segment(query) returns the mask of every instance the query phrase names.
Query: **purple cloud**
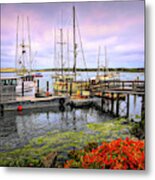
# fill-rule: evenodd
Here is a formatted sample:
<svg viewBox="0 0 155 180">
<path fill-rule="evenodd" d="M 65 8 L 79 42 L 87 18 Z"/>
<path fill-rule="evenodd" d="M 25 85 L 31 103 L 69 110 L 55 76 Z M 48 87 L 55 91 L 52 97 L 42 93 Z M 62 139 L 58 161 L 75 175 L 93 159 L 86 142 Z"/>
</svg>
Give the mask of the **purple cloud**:
<svg viewBox="0 0 155 180">
<path fill-rule="evenodd" d="M 67 41 L 66 35 L 67 29 L 70 31 L 70 51 L 72 51 L 72 6 L 75 5 L 83 43 L 83 46 L 88 67 L 97 67 L 97 62 L 98 46 L 102 46 L 102 53 L 104 56 L 104 47 L 106 44 L 108 53 L 109 63 L 110 67 L 144 67 L 144 1 L 135 1 L 97 2 L 51 3 L 6 4 L 1 4 L 1 59 L 3 67 L 14 67 L 15 55 L 16 24 L 17 15 L 29 16 L 30 20 L 32 47 L 33 57 L 35 53 L 36 68 L 45 68 L 54 67 L 54 39 L 53 32 L 55 28 L 58 30 L 62 25 L 64 28 L 64 41 Z M 78 50 L 78 56 L 77 63 L 79 67 L 84 67 L 80 50 L 80 44 L 79 39 L 77 36 Z M 66 48 L 66 44 L 64 47 L 64 58 L 67 59 Z M 57 41 L 60 39 L 59 31 L 57 31 Z M 72 56 L 70 54 L 71 64 L 73 63 Z M 61 16 L 61 12 L 63 12 L 63 19 Z M 58 44 L 56 49 L 59 49 Z"/>
</svg>

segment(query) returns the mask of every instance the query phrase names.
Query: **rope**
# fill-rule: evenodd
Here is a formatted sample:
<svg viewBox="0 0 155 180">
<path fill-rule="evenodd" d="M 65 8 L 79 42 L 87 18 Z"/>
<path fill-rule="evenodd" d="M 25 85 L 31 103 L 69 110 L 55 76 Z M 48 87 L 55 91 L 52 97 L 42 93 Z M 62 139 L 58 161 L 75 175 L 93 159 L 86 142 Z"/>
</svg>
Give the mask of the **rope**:
<svg viewBox="0 0 155 180">
<path fill-rule="evenodd" d="M 86 68 L 86 69 L 87 70 L 87 64 L 85 59 L 85 55 L 84 54 L 82 41 L 81 36 L 79 25 L 77 16 L 76 14 L 77 27 L 79 36 L 80 44 L 82 55 L 83 61 Z M 87 71 L 86 71 L 87 79 L 89 78 L 88 73 L 88 71 Z"/>
</svg>

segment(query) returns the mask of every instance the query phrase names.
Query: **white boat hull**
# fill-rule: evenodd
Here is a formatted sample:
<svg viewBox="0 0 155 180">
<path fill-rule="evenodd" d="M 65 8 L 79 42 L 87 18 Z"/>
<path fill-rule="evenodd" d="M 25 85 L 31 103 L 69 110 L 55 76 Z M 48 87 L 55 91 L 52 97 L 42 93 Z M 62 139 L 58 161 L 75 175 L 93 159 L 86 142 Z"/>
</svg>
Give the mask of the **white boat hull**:
<svg viewBox="0 0 155 180">
<path fill-rule="evenodd" d="M 29 95 L 29 94 L 34 92 L 35 88 L 35 83 L 32 81 L 26 81 L 28 82 L 24 82 L 24 95 Z M 19 96 L 23 95 L 22 94 L 22 83 L 18 83 L 20 84 L 17 84 L 16 89 L 16 94 Z"/>
</svg>

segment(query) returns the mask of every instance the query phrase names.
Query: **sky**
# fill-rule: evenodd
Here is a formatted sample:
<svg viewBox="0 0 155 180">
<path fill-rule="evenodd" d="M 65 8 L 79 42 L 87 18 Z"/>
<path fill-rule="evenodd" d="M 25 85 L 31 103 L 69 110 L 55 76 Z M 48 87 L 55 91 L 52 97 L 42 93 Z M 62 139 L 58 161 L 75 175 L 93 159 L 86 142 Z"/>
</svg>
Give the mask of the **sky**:
<svg viewBox="0 0 155 180">
<path fill-rule="evenodd" d="M 16 41 L 16 36 L 17 16 L 19 16 L 19 44 L 21 43 L 22 31 L 22 21 L 24 25 L 25 43 L 28 44 L 26 18 L 29 17 L 30 25 L 30 31 L 33 66 L 34 69 L 49 68 L 60 67 L 60 55 L 61 57 L 60 48 L 60 28 L 63 28 L 63 59 L 65 67 L 71 66 L 72 68 L 73 62 L 72 18 L 72 7 L 75 6 L 76 10 L 76 31 L 77 53 L 77 67 L 82 68 L 86 67 L 89 68 L 93 68 L 97 67 L 97 62 L 99 57 L 100 65 L 101 67 L 105 65 L 105 46 L 107 51 L 106 55 L 108 66 L 112 68 L 119 67 L 131 68 L 144 67 L 144 42 L 144 1 L 136 0 L 128 1 L 93 2 L 53 3 L 47 3 L 5 4 L 1 4 L 1 67 L 15 67 Z M 84 62 L 82 52 L 84 52 L 84 57 L 86 64 Z M 100 56 L 98 52 L 100 46 Z M 54 47 L 56 47 L 56 51 L 54 51 Z M 54 36 L 54 31 L 57 34 Z M 56 39 L 56 44 L 53 40 Z"/>
</svg>

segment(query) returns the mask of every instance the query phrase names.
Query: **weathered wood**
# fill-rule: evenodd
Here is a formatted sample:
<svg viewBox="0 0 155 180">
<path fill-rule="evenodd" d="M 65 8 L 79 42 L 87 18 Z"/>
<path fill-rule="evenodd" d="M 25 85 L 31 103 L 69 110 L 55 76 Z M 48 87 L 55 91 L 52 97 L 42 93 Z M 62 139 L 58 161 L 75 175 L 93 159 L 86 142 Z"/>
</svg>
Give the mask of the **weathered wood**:
<svg viewBox="0 0 155 180">
<path fill-rule="evenodd" d="M 130 94 L 143 95 L 145 90 L 145 82 L 143 81 L 121 81 L 115 80 L 112 80 L 108 81 L 101 82 L 98 84 L 92 84 L 90 87 L 92 92 L 100 92 L 104 91 L 108 92 L 113 91 L 118 91 L 115 93 L 122 93 L 122 92 L 126 94 Z"/>
<path fill-rule="evenodd" d="M 39 93 L 39 80 L 37 80 L 37 93 Z"/>
<path fill-rule="evenodd" d="M 141 109 L 141 120 L 144 120 L 145 118 L 145 98 L 146 97 L 142 96 L 142 100 L 141 104 L 142 102 Z"/>
<path fill-rule="evenodd" d="M 111 112 L 113 115 L 114 109 L 114 93 L 111 93 Z"/>
<path fill-rule="evenodd" d="M 116 108 L 116 115 L 118 118 L 119 114 L 119 94 L 120 96 L 119 92 L 117 95 Z"/>
<path fill-rule="evenodd" d="M 129 117 L 130 107 L 129 109 L 130 105 L 130 96 L 131 95 L 127 94 L 127 115 L 126 113 L 127 119 Z"/>
<path fill-rule="evenodd" d="M 22 79 L 22 98 L 24 95 L 24 81 Z"/>
<path fill-rule="evenodd" d="M 31 109 L 29 110 L 40 108 L 45 108 L 50 107 L 54 108 L 62 106 L 62 100 L 64 105 L 68 102 L 68 98 L 64 96 L 63 97 L 61 96 L 62 97 L 54 96 L 49 96 L 42 98 L 36 98 L 33 96 L 29 97 L 25 96 L 23 97 L 19 97 L 13 102 L 9 102 L 3 103 L 4 111 L 4 112 L 6 111 L 17 110 L 18 106 L 21 105 L 22 105 L 24 111 L 25 110 Z"/>
<path fill-rule="evenodd" d="M 70 82 L 70 97 L 72 94 L 72 82 Z"/>
<path fill-rule="evenodd" d="M 4 112 L 4 105 L 2 103 L 0 106 L 1 110 L 0 108 L 1 116 L 3 116 Z"/>
<path fill-rule="evenodd" d="M 47 84 L 46 88 L 46 91 L 49 92 L 49 82 L 48 80 L 46 86 Z"/>
</svg>

